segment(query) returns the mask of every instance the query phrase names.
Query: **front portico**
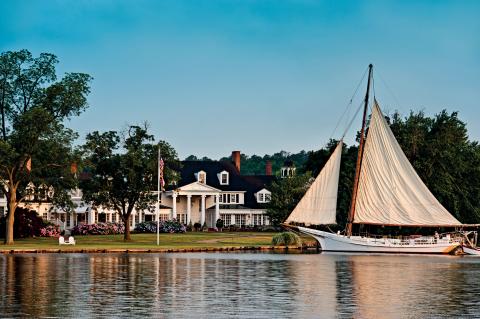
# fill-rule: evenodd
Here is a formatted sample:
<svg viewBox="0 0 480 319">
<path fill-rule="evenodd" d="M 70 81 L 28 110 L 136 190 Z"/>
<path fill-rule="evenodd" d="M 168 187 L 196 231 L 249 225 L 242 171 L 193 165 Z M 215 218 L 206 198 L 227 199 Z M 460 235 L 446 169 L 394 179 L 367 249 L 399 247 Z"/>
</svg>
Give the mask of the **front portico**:
<svg viewBox="0 0 480 319">
<path fill-rule="evenodd" d="M 221 192 L 220 190 L 199 182 L 195 182 L 170 191 L 165 192 L 162 198 L 162 204 L 171 207 L 171 214 L 170 218 L 174 218 L 188 225 L 191 221 L 192 224 L 199 222 L 202 226 L 206 222 L 208 227 L 215 227 L 216 220 L 220 218 L 219 196 Z M 214 210 L 206 210 L 214 206 Z M 207 214 L 212 216 L 207 216 Z"/>
</svg>

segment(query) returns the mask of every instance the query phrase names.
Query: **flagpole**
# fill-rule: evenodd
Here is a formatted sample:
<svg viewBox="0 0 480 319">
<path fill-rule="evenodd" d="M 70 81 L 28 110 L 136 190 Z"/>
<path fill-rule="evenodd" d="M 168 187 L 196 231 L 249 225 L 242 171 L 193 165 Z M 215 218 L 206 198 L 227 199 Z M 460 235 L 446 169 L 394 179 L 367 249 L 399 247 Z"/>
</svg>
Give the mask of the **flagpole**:
<svg viewBox="0 0 480 319">
<path fill-rule="evenodd" d="M 160 242 L 159 237 L 159 223 L 160 203 L 160 191 L 161 193 L 160 184 L 161 172 L 160 163 L 161 157 L 160 142 L 158 145 L 158 161 L 157 159 L 158 171 L 157 190 L 157 212 L 156 216 L 157 222 L 157 246 L 158 246 Z"/>
</svg>

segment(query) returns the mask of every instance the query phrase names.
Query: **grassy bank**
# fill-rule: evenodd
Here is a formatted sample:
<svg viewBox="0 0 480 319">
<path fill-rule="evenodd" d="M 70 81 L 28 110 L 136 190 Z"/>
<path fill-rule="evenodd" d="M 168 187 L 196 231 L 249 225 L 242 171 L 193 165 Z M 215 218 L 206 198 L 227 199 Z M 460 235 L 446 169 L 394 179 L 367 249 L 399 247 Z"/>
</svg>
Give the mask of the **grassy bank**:
<svg viewBox="0 0 480 319">
<path fill-rule="evenodd" d="M 43 237 L 20 239 L 16 239 L 14 245 L 0 245 L 0 252 L 21 251 L 35 250 L 48 252 L 49 251 L 75 251 L 86 250 L 84 251 L 119 250 L 143 251 L 150 250 L 156 251 L 177 250 L 216 249 L 235 247 L 266 247 L 271 246 L 272 238 L 276 233 L 260 232 L 220 232 L 216 233 L 196 232 L 189 232 L 182 234 L 160 234 L 160 245 L 156 246 L 156 234 L 132 234 L 132 241 L 128 242 L 123 242 L 123 235 L 75 236 L 76 242 L 76 246 L 65 245 L 59 246 L 57 238 L 41 238 Z M 306 244 L 311 246 L 315 243 L 313 239 L 308 237 L 303 237 L 302 241 Z"/>
<path fill-rule="evenodd" d="M 202 248 L 241 247 L 249 246 L 254 247 L 271 245 L 272 237 L 275 233 L 255 232 L 220 232 L 216 233 L 194 232 L 180 234 L 160 234 L 160 245 L 156 246 L 156 234 L 132 234 L 132 241 L 128 242 L 123 242 L 123 235 L 74 236 L 77 243 L 75 246 L 65 245 L 59 246 L 57 238 L 38 238 L 16 239 L 15 244 L 10 246 L 0 245 L 0 250 L 55 249 L 68 250 L 76 249 L 74 250 L 85 249 L 89 250 L 98 249 L 133 249 L 179 249 Z"/>
</svg>

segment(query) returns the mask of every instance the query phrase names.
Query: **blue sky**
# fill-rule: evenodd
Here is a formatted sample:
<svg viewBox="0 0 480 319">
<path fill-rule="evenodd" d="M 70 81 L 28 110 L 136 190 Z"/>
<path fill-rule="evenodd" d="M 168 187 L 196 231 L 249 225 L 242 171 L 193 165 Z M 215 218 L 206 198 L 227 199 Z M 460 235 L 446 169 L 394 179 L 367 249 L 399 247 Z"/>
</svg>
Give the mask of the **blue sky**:
<svg viewBox="0 0 480 319">
<path fill-rule="evenodd" d="M 410 109 L 423 110 L 430 116 L 444 108 L 450 111 L 459 111 L 460 118 L 466 121 L 471 139 L 480 140 L 480 1 L 262 1 L 258 0 L 164 1 L 105 1 L 89 0 L 64 1 L 5 0 L 0 2 L 0 51 L 28 49 L 34 53 L 49 52 L 56 54 L 60 59 L 59 72 L 86 72 L 94 77 L 89 109 L 69 124 L 83 136 L 93 130 L 119 130 L 127 125 L 148 121 L 155 136 L 168 141 L 176 148 L 182 158 L 191 154 L 216 158 L 229 154 L 233 149 L 249 154 L 265 154 L 283 150 L 294 152 L 320 148 L 328 141 L 368 63 L 375 64 L 375 93 L 384 111 L 391 112 L 397 109 L 406 116 Z M 352 106 L 357 107 L 364 93 L 362 86 Z M 333 137 L 339 137 L 346 126 L 342 122 Z M 347 142 L 353 140 L 354 132 L 352 128 L 347 136 Z M 358 128 L 360 119 L 356 120 L 354 128 Z"/>
</svg>

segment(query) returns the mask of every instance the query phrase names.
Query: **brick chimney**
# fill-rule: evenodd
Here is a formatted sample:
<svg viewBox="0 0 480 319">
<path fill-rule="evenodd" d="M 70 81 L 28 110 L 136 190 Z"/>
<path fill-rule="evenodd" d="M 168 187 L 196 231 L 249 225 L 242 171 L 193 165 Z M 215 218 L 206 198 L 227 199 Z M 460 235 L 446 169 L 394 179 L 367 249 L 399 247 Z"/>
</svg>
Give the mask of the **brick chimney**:
<svg viewBox="0 0 480 319">
<path fill-rule="evenodd" d="M 240 172 L 241 162 L 240 151 L 232 151 L 232 162 L 233 162 L 235 166 L 238 171 L 239 172 Z"/>
<path fill-rule="evenodd" d="M 265 175 L 271 176 L 272 174 L 272 165 L 271 161 L 267 161 L 265 167 Z"/>
</svg>

